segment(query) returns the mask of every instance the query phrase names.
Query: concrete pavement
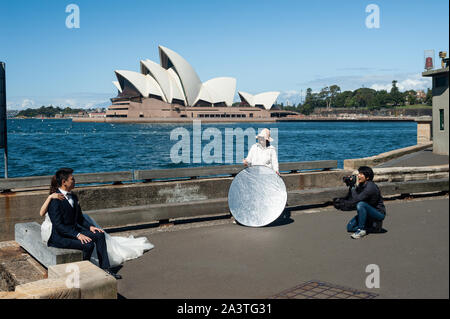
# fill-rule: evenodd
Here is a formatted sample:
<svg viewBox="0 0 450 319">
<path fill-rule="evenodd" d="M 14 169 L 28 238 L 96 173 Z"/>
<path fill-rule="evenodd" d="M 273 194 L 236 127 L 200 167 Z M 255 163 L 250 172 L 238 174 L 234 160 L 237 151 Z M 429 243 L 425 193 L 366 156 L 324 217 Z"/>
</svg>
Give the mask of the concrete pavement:
<svg viewBox="0 0 450 319">
<path fill-rule="evenodd" d="M 362 239 L 352 240 L 346 230 L 347 221 L 357 212 L 339 212 L 331 207 L 292 212 L 289 222 L 275 226 L 260 228 L 249 228 L 233 224 L 227 219 L 169 227 L 164 231 L 154 228 L 122 233 L 114 233 L 110 235 L 146 235 L 155 247 L 140 258 L 126 262 L 119 272 L 124 278 L 118 282 L 118 293 L 127 298 L 267 298 L 312 279 L 379 294 L 379 298 L 449 298 L 449 204 L 448 195 L 410 200 L 386 201 L 388 216 L 383 224 L 387 232 L 382 234 L 371 234 Z M 380 270 L 380 288 L 368 289 L 365 284 L 368 275 L 365 271 L 368 264 L 377 264 Z"/>
<path fill-rule="evenodd" d="M 377 168 L 388 167 L 408 167 L 429 166 L 449 164 L 449 155 L 441 155 L 432 153 L 432 147 L 424 150 L 405 155 L 382 164 L 376 166 Z"/>
</svg>

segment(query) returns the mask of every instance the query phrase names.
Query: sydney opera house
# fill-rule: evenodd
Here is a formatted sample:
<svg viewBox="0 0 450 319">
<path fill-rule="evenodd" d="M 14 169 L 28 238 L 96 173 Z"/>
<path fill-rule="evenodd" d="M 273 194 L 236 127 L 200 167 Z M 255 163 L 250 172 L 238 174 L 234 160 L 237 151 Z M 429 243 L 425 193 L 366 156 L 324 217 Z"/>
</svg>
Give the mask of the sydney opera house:
<svg viewBox="0 0 450 319">
<path fill-rule="evenodd" d="M 160 64 L 147 60 L 140 60 L 140 72 L 121 70 L 116 70 L 115 74 L 118 80 L 113 82 L 118 91 L 117 97 L 111 99 L 112 104 L 108 108 L 106 118 L 205 118 L 212 119 L 227 118 L 256 119 L 269 118 L 273 115 L 271 110 L 280 92 L 267 92 L 255 95 L 243 92 L 238 92 L 242 102 L 232 106 L 236 90 L 236 79 L 229 77 L 217 77 L 202 83 L 192 66 L 179 54 L 163 46 L 159 46 Z"/>
</svg>

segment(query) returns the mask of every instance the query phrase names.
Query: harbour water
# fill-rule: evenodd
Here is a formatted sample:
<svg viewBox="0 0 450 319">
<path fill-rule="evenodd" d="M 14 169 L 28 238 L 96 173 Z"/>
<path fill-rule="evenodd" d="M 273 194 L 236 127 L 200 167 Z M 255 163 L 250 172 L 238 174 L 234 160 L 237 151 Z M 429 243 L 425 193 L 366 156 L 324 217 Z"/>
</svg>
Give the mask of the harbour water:
<svg viewBox="0 0 450 319">
<path fill-rule="evenodd" d="M 178 140 L 170 140 L 170 135 L 173 130 L 181 127 L 192 133 L 193 129 L 192 124 L 120 124 L 98 123 L 76 123 L 68 120 L 8 119 L 8 177 L 51 175 L 60 167 L 72 167 L 76 173 L 119 171 L 142 169 L 160 169 L 201 166 L 233 164 L 241 163 L 242 159 L 230 163 L 225 162 L 225 144 L 223 149 L 222 163 L 173 163 L 169 153 Z M 211 128 L 216 128 L 222 132 L 222 143 L 225 143 L 225 130 L 239 128 L 243 129 L 252 128 L 256 131 L 265 127 L 278 129 L 278 154 L 280 162 L 288 162 L 322 160 L 338 160 L 338 167 L 342 168 L 344 159 L 365 157 L 416 144 L 417 134 L 417 124 L 413 122 L 289 122 L 287 123 L 269 123 L 201 124 L 202 131 Z M 4 164 L 2 159 L 0 163 L 0 178 L 4 178 Z M 248 152 L 247 139 L 244 145 L 244 154 Z M 202 141 L 202 148 L 211 141 Z M 191 133 L 190 152 L 193 152 Z M 255 141 L 251 140 L 250 145 Z"/>
</svg>

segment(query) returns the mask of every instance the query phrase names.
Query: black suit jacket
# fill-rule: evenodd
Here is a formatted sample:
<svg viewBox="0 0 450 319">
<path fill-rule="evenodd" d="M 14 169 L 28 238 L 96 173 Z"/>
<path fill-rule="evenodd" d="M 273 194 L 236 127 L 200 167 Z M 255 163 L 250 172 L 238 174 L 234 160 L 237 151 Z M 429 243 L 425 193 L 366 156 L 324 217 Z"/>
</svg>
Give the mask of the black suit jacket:
<svg viewBox="0 0 450 319">
<path fill-rule="evenodd" d="M 59 242 L 63 238 L 70 238 L 75 239 L 82 229 L 88 229 L 92 225 L 84 218 L 76 195 L 72 193 L 72 198 L 74 202 L 73 208 L 70 204 L 67 199 L 60 200 L 58 199 L 53 199 L 49 205 L 48 212 L 52 225 L 52 232 L 48 242 Z M 61 193 L 58 189 L 57 193 Z"/>
</svg>

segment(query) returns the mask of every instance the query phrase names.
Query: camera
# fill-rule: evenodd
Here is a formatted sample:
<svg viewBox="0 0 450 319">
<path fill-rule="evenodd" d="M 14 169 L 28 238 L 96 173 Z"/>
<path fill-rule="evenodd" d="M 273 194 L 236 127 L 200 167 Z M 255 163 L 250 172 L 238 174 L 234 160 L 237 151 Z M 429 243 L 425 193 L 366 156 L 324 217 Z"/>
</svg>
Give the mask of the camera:
<svg viewBox="0 0 450 319">
<path fill-rule="evenodd" d="M 355 175 L 352 175 L 348 176 L 344 176 L 343 179 L 344 183 L 349 187 L 351 187 L 355 186 L 357 180 L 357 176 Z"/>
</svg>

